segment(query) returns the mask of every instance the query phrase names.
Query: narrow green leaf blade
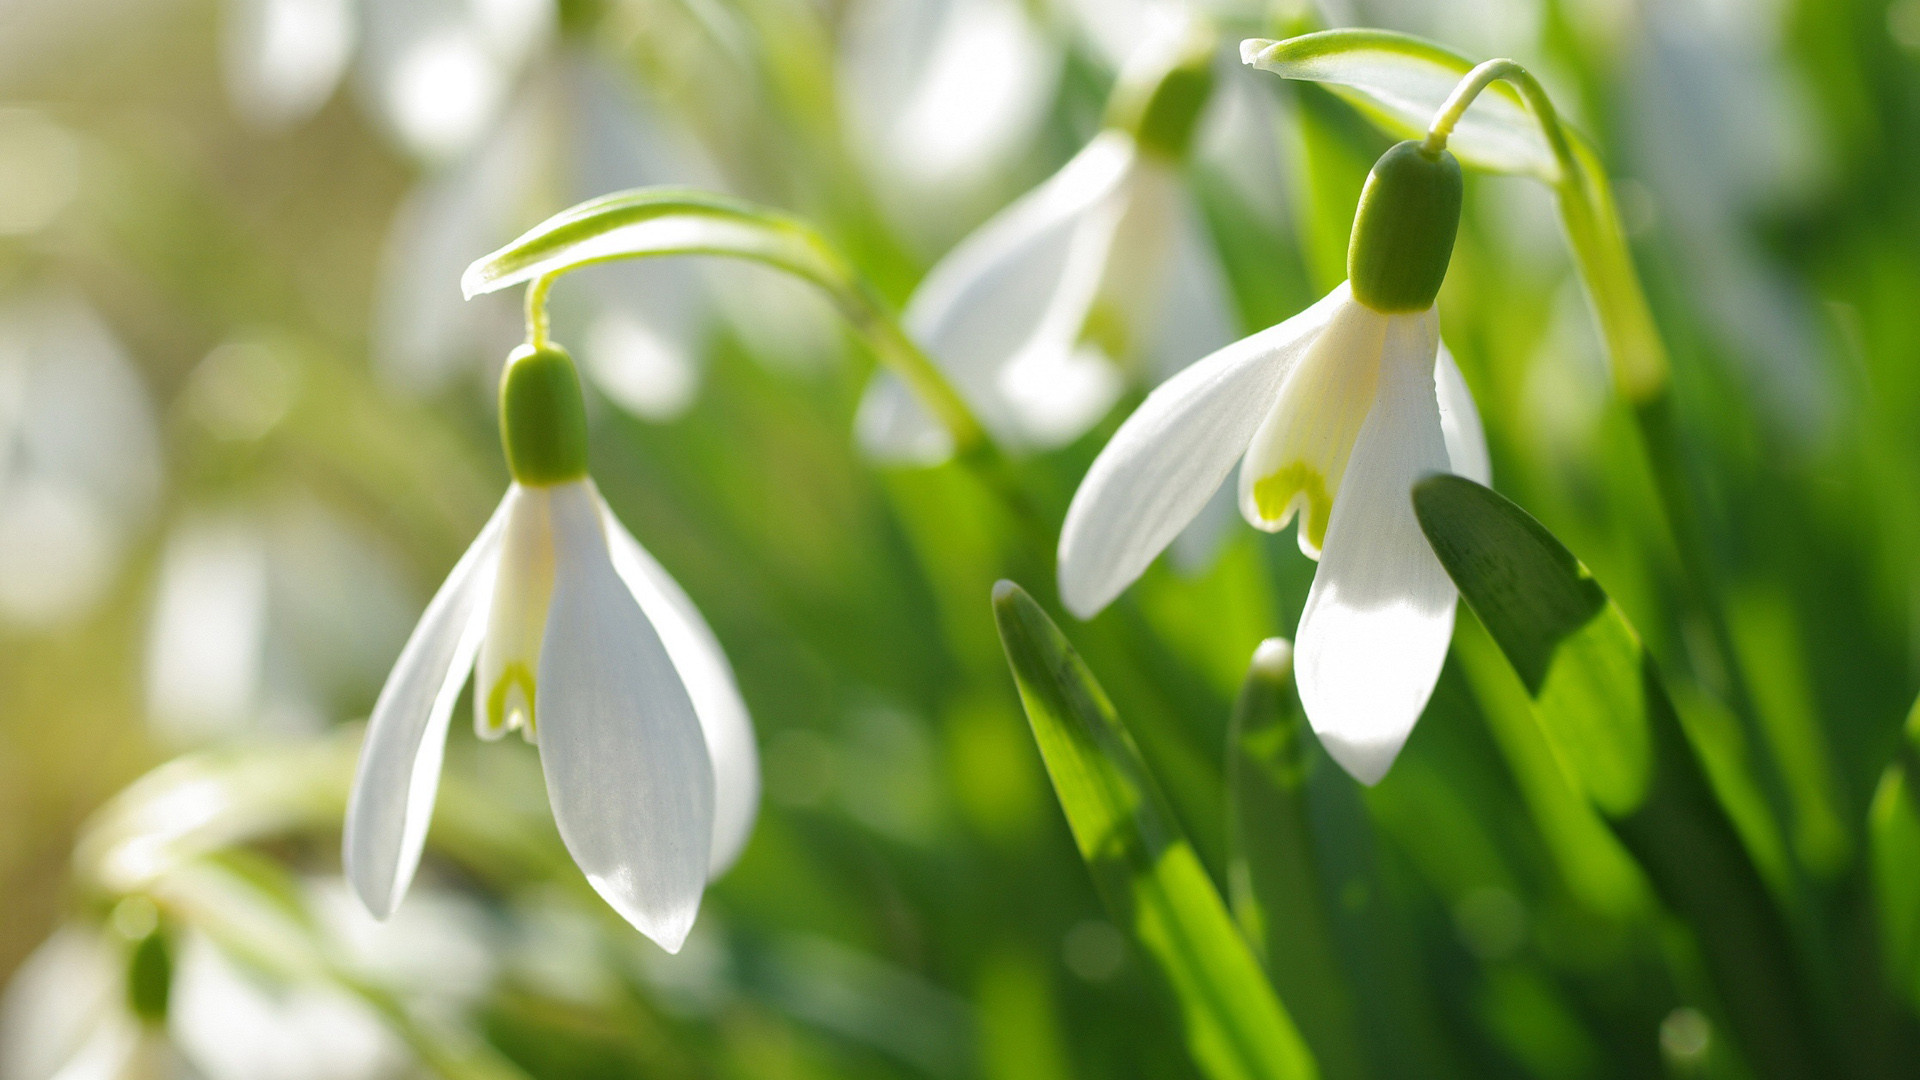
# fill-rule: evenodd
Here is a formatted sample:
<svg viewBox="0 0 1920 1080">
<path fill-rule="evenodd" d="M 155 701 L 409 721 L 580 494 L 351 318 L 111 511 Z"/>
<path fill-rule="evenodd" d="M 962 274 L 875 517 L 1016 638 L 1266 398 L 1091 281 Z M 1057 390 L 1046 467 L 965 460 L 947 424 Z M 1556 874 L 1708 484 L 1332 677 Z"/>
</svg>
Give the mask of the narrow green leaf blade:
<svg viewBox="0 0 1920 1080">
<path fill-rule="evenodd" d="M 1113 917 L 1126 928 L 1168 984 L 1183 1013 L 1191 1053 L 1203 1071 L 1216 1080 L 1318 1077 L 1315 1061 L 1243 939 L 1188 840 L 1181 833 L 1109 700 L 1052 620 L 1025 591 L 1003 580 L 994 589 L 994 610 L 1002 642 L 1039 748 L 1078 846 Z"/>
<path fill-rule="evenodd" d="M 1793 935 L 1682 727 L 1659 674 L 1630 624 L 1580 562 L 1539 522 L 1496 492 L 1458 476 L 1436 474 L 1414 485 L 1415 514 L 1442 565 L 1522 679 L 1544 735 L 1645 872 L 1662 902 L 1692 927 L 1750 1063 L 1760 1076 L 1778 1078 L 1833 1074 L 1837 1064 L 1819 1023 Z"/>
<path fill-rule="evenodd" d="M 1365 1077 L 1367 1071 L 1357 1027 L 1358 1015 L 1353 989 L 1336 947 L 1337 937 L 1328 911 L 1307 798 L 1308 775 L 1315 765 L 1314 746 L 1292 679 L 1292 646 L 1283 638 L 1265 640 L 1255 652 L 1234 706 L 1228 741 L 1229 827 L 1230 846 L 1229 889 L 1233 910 L 1247 937 L 1263 955 L 1272 983 L 1294 1010 L 1328 1080 Z"/>
<path fill-rule="evenodd" d="M 1277 41 L 1249 39 L 1241 44 L 1243 62 L 1291 79 L 1318 82 L 1356 106 L 1383 129 L 1403 139 L 1422 136 L 1441 105 L 1474 62 L 1440 45 L 1411 36 L 1372 29 L 1335 29 Z M 1466 164 L 1491 171 L 1535 176 L 1552 183 L 1560 176 L 1556 158 L 1537 122 L 1529 115 L 1519 93 L 1505 83 L 1496 83 L 1480 95 L 1464 114 L 1449 141 L 1449 148 Z"/>
<path fill-rule="evenodd" d="M 1430 476 L 1413 490 L 1416 514 L 1439 559 L 1522 680 L 1566 765 L 1603 812 L 1616 815 L 1632 810 L 1645 798 L 1653 767 L 1646 702 L 1641 676 L 1643 657 L 1639 637 L 1586 569 L 1536 521 L 1493 491 L 1455 475 Z"/>
<path fill-rule="evenodd" d="M 1884 770 L 1868 814 L 1876 906 L 1879 920 L 1882 967 L 1893 987 L 1911 1006 L 1920 1010 L 1920 787 L 1920 702 L 1915 702 L 1894 760 Z"/>
<path fill-rule="evenodd" d="M 625 258 L 698 254 L 728 256 L 762 262 L 799 275 L 838 295 L 852 287 L 852 276 L 840 258 L 813 229 L 797 218 L 736 198 L 691 188 L 655 187 L 618 192 L 592 199 L 556 214 L 508 244 L 472 263 L 462 275 L 462 290 L 468 298 L 595 263 Z"/>
</svg>

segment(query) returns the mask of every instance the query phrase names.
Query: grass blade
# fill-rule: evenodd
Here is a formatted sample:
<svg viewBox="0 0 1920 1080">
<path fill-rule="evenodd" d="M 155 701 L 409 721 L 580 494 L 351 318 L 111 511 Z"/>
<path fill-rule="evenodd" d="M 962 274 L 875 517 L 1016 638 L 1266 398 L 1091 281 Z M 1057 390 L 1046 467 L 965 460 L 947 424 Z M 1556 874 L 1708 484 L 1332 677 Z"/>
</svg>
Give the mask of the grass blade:
<svg viewBox="0 0 1920 1080">
<path fill-rule="evenodd" d="M 1004 580 L 994 587 L 993 604 L 1001 639 L 1039 748 L 1081 853 L 1112 916 L 1129 933 L 1167 983 L 1182 1011 L 1190 1051 L 1204 1073 L 1217 1080 L 1292 1080 L 1319 1076 L 1314 1059 L 1246 944 L 1188 840 L 1183 836 L 1109 700 L 1051 619 L 1020 587 Z"/>
<path fill-rule="evenodd" d="M 1748 1060 L 1758 1075 L 1783 1078 L 1833 1074 L 1789 927 L 1706 776 L 1700 758 L 1684 733 L 1659 674 L 1632 627 L 1585 568 L 1538 522 L 1503 497 L 1464 478 L 1439 474 L 1416 484 L 1412 497 L 1422 529 L 1463 596 L 1519 675 L 1550 745 L 1644 870 L 1662 902 L 1691 925 Z"/>
</svg>

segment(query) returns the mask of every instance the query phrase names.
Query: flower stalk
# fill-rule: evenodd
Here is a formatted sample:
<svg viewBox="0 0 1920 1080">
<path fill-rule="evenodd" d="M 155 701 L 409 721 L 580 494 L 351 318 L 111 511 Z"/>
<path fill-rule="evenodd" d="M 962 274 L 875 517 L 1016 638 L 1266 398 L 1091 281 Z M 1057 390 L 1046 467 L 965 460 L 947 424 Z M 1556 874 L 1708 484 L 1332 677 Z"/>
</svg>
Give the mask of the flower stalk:
<svg viewBox="0 0 1920 1080">
<path fill-rule="evenodd" d="M 1770 746 L 1735 646 L 1707 530 L 1692 481 L 1688 476 L 1670 394 L 1670 369 L 1667 351 L 1646 299 L 1606 173 L 1595 151 L 1569 136 L 1544 88 L 1527 69 L 1510 59 L 1493 59 L 1471 68 L 1433 117 L 1423 146 L 1442 147 L 1473 100 L 1496 80 L 1512 83 L 1536 121 L 1559 167 L 1553 188 L 1568 242 L 1599 328 L 1616 390 L 1630 407 L 1645 450 L 1655 489 L 1680 559 L 1685 586 L 1708 622 L 1719 666 L 1726 672 L 1726 690 L 1750 746 Z M 1756 754 L 1761 782 L 1775 814 L 1783 817 L 1789 804 L 1785 779 L 1771 754 Z"/>
</svg>

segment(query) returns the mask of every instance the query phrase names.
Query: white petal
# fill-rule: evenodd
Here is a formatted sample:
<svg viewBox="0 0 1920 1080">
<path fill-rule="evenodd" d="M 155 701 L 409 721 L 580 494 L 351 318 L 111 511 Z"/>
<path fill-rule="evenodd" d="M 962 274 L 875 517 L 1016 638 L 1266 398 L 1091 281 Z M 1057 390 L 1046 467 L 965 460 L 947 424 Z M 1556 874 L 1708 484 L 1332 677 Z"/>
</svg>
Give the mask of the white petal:
<svg viewBox="0 0 1920 1080">
<path fill-rule="evenodd" d="M 1442 428 L 1452 472 L 1484 485 L 1491 485 L 1491 468 L 1485 433 L 1475 401 L 1452 355 L 1443 341 L 1439 344 L 1435 375 L 1435 381 Z"/>
<path fill-rule="evenodd" d="M 503 522 L 497 568 L 493 576 L 486 629 L 478 651 L 473 698 L 475 732 L 481 739 L 494 740 L 517 728 L 531 740 L 537 733 L 536 682 L 554 578 L 554 544 L 551 521 L 552 487 L 511 485 L 502 507 Z"/>
<path fill-rule="evenodd" d="M 436 792 L 448 725 L 457 696 L 469 673 L 484 630 L 507 504 L 506 499 L 447 577 L 408 640 L 371 713 L 345 820 L 343 859 L 346 875 L 360 899 L 376 917 L 384 918 L 393 912 L 417 868 Z"/>
<path fill-rule="evenodd" d="M 1390 317 L 1377 399 L 1357 439 L 1328 528 L 1324 553 L 1300 621 L 1297 637 L 1297 672 L 1302 701 L 1312 726 L 1333 758 L 1362 783 L 1376 783 L 1391 765 L 1434 689 L 1450 640 L 1456 597 L 1454 587 L 1429 547 L 1414 518 L 1410 488 L 1421 476 L 1448 469 L 1448 460 L 1432 378 L 1438 327 L 1431 310 L 1419 315 Z"/>
<path fill-rule="evenodd" d="M 615 568 L 659 634 L 669 656 L 687 688 L 702 729 L 715 776 L 715 814 L 709 872 L 710 880 L 725 872 L 738 857 L 752 831 L 760 794 L 759 760 L 753 728 L 725 652 L 691 599 L 602 502 L 601 510 Z"/>
<path fill-rule="evenodd" d="M 1070 505 L 1062 531 L 1059 550 L 1059 581 L 1064 604 L 1079 617 L 1091 618 L 1131 583 L 1203 507 L 1240 457 L 1290 369 L 1347 298 L 1344 285 L 1318 303 L 1281 324 L 1244 339 L 1201 360 L 1155 389 L 1124 423 L 1093 463 Z"/>
<path fill-rule="evenodd" d="M 1004 170 L 1045 117 L 1060 67 L 1059 51 L 1034 22 L 1032 13 L 1019 0 L 908 0 L 904 2 L 853 5 L 847 12 L 838 81 L 841 102 L 861 154 L 885 182 L 880 193 L 919 196 L 914 202 L 951 202 L 957 194 Z M 923 220 L 902 222 L 910 231 Z"/>
<path fill-rule="evenodd" d="M 1316 559 L 1356 439 L 1376 396 L 1380 362 L 1388 318 L 1357 302 L 1347 302 L 1335 312 L 1326 329 L 1306 351 L 1280 387 L 1269 414 L 1253 436 L 1240 470 L 1238 489 L 1241 512 L 1249 523 L 1268 531 L 1280 531 L 1299 513 L 1298 539 L 1301 551 Z"/>
<path fill-rule="evenodd" d="M 540 663 L 537 702 L 542 763 L 556 823 L 570 853 L 598 893 L 637 929 L 670 952 L 677 952 L 694 922 L 708 873 L 715 800 L 713 769 L 693 702 L 660 636 L 613 567 L 593 488 L 585 481 L 552 488 L 555 559 L 554 587 Z"/>
<path fill-rule="evenodd" d="M 1205 356 L 1237 339 L 1240 320 L 1223 266 L 1196 201 L 1183 191 L 1169 210 L 1172 217 L 1166 268 L 1156 279 L 1155 287 L 1160 296 L 1143 298 L 1142 303 L 1160 308 L 1145 344 L 1145 374 L 1156 384 L 1184 369 L 1195 356 Z"/>
<path fill-rule="evenodd" d="M 1072 397 L 1008 397 L 1008 390 L 1047 384 L 1051 371 L 1077 372 L 1071 358 L 1103 274 L 1108 249 L 1124 208 L 1125 189 L 1137 157 L 1130 138 L 1109 132 L 1094 140 L 1052 178 L 1004 210 L 963 241 L 927 274 L 902 315 L 905 327 L 1001 440 L 1014 447 L 1060 443 L 1060 414 L 1098 417 L 1118 390 L 1118 380 L 1061 380 Z M 869 421 L 864 414 L 884 406 L 863 403 L 858 427 L 866 452 L 883 462 L 923 460 L 934 421 L 915 400 L 900 399 L 912 409 L 886 405 L 890 422 Z M 1055 416 L 1028 417 L 1021 405 L 1047 404 Z M 895 377 L 882 372 L 868 396 L 899 393 L 881 388 Z M 1029 370 L 1008 380 L 1006 371 L 1021 364 Z"/>
<path fill-rule="evenodd" d="M 268 614 L 267 554 L 259 532 L 243 519 L 193 516 L 178 524 L 166 543 L 148 638 L 146 684 L 149 722 L 174 745 L 188 746 L 239 733 L 256 719 Z"/>
</svg>

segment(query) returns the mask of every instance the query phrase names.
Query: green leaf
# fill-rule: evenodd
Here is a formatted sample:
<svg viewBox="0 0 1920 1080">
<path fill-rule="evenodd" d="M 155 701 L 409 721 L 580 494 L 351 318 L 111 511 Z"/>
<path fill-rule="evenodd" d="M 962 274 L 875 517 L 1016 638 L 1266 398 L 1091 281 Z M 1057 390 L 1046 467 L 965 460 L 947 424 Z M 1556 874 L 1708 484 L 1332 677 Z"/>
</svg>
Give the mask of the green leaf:
<svg viewBox="0 0 1920 1080">
<path fill-rule="evenodd" d="M 1439 560 L 1521 679 L 1548 742 L 1644 870 L 1661 901 L 1691 926 L 1750 1063 L 1761 1077 L 1835 1075 L 1831 1046 L 1823 1035 L 1789 927 L 1705 772 L 1698 752 L 1686 736 L 1656 668 L 1630 624 L 1587 571 L 1542 525 L 1499 494 L 1462 477 L 1436 474 L 1413 488 L 1415 513 Z"/>
<path fill-rule="evenodd" d="M 1437 44 L 1406 35 L 1372 29 L 1336 29 L 1275 41 L 1252 38 L 1241 43 L 1242 62 L 1290 79 L 1318 82 L 1354 105 L 1385 130 L 1401 138 L 1423 137 L 1433 117 L 1474 62 Z M 1495 83 L 1479 96 L 1458 122 L 1447 145 L 1463 163 L 1490 171 L 1534 176 L 1553 184 L 1563 171 L 1541 126 L 1529 113 L 1519 92 L 1505 83 Z"/>
<path fill-rule="evenodd" d="M 1336 949 L 1336 935 L 1327 907 L 1307 799 L 1308 773 L 1316 766 L 1315 747 L 1292 678 L 1292 648 L 1286 640 L 1272 637 L 1257 647 L 1235 703 L 1228 743 L 1230 859 L 1229 890 L 1235 915 L 1249 940 L 1264 956 L 1267 971 L 1282 999 L 1290 1002 L 1329 1080 L 1366 1075 L 1352 986 Z"/>
<path fill-rule="evenodd" d="M 508 244 L 471 264 L 462 276 L 462 290 L 468 298 L 600 262 L 633 257 L 706 254 L 738 257 L 774 266 L 816 283 L 840 299 L 854 291 L 856 281 L 844 262 L 810 225 L 792 216 L 731 197 L 698 189 L 655 187 L 612 193 L 580 204 L 551 217 Z"/>
<path fill-rule="evenodd" d="M 1434 476 L 1415 487 L 1415 511 L 1439 558 L 1525 685 L 1564 763 L 1596 804 L 1611 816 L 1629 812 L 1643 801 L 1653 772 L 1646 696 L 1642 684 L 1643 652 L 1637 635 L 1584 567 L 1538 523 L 1493 491 L 1456 476 Z"/>
<path fill-rule="evenodd" d="M 1183 1013 L 1190 1051 L 1204 1073 L 1216 1080 L 1317 1077 L 1316 1062 L 1244 941 L 1188 840 L 1183 836 L 1108 698 L 1051 619 L 1025 591 L 1004 580 L 994 588 L 993 603 L 1001 639 L 1039 748 L 1078 846 L 1110 913 L 1130 934 L 1168 984 Z"/>
<path fill-rule="evenodd" d="M 1913 1007 L 1920 1010 L 1920 788 L 1920 701 L 1914 704 L 1894 761 L 1885 768 L 1869 811 L 1872 862 L 1883 968 L 1894 987 Z"/>
</svg>

